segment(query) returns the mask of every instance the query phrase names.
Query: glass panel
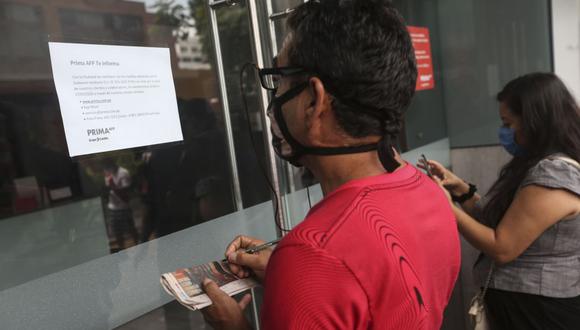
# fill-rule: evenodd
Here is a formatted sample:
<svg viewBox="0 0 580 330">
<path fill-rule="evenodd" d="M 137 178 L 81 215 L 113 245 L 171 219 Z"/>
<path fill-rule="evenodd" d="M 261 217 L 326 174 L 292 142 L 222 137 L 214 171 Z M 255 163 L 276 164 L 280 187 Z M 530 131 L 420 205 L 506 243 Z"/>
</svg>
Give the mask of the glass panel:
<svg viewBox="0 0 580 330">
<path fill-rule="evenodd" d="M 441 65 L 441 57 L 439 24 L 436 0 L 395 0 L 393 3 L 406 20 L 407 25 L 427 28 L 429 32 L 431 50 L 433 67 L 434 71 L 435 85 L 434 89 L 422 90 L 417 91 L 410 106 L 405 115 L 405 128 L 400 140 L 402 151 L 405 151 L 417 148 L 441 139 L 447 136 L 444 97 L 444 87 L 442 81 L 443 69 Z"/>
<path fill-rule="evenodd" d="M 235 144 L 236 148 L 236 154 L 244 207 L 248 207 L 270 199 L 271 194 L 265 179 L 267 175 L 267 158 L 265 150 L 264 129 L 261 119 L 261 106 L 259 101 L 257 73 L 252 67 L 247 67 L 241 80 L 241 72 L 245 64 L 254 63 L 249 24 L 248 8 L 244 3 L 231 7 L 223 8 L 216 11 L 222 54 L 222 62 L 224 66 L 226 85 Z M 247 109 L 242 98 L 242 86 L 246 97 Z"/>
<path fill-rule="evenodd" d="M 127 323 L 116 328 L 118 330 L 145 329 L 158 330 L 183 329 L 195 330 L 212 329 L 208 324 L 206 324 L 201 313 L 188 310 L 176 301 L 173 301 L 165 305 L 141 316 Z"/>
<path fill-rule="evenodd" d="M 240 89 L 240 74 L 244 63 L 253 61 L 246 5 L 220 9 L 217 14 L 223 58 L 215 58 L 207 0 L 129 0 L 101 1 L 73 0 L 67 1 L 15 0 L 8 3 L 0 2 L 0 111 L 0 266 L 0 294 L 12 292 L 17 285 L 34 283 L 81 264 L 86 265 L 98 258 L 188 228 L 233 212 L 235 208 L 233 190 L 237 183 L 233 181 L 224 116 L 218 87 L 217 60 L 224 64 L 231 119 L 244 208 L 270 200 L 270 193 L 259 163 L 266 167 L 263 132 L 253 70 L 249 70 L 242 81 L 248 97 L 248 116 L 244 110 Z M 48 41 L 93 44 L 163 47 L 169 49 L 179 114 L 184 142 L 143 147 L 70 158 L 50 65 Z M 199 315 L 172 303 L 158 309 L 150 315 L 164 315 L 159 328 L 181 327 L 184 316 L 194 328 L 206 328 Z M 203 228 L 222 231 L 206 237 L 231 236 L 249 228 L 231 225 Z M 148 290 L 159 291 L 158 277 L 161 272 L 175 269 L 161 269 L 148 280 Z M 272 211 L 260 222 L 273 235 Z M 117 322 L 127 316 L 105 304 Z M 119 286 L 102 276 L 98 278 L 106 288 Z M 196 262 L 209 258 L 198 249 Z M 120 295 L 122 291 L 110 289 L 102 294 Z M 232 217 L 241 222 L 248 222 L 244 217 Z M 227 240 L 220 240 L 220 252 Z M 147 253 L 140 257 L 159 258 Z M 54 293 L 56 301 L 65 296 Z M 163 301 L 170 298 L 163 293 Z M 91 318 L 80 315 L 85 321 Z"/>
<path fill-rule="evenodd" d="M 0 255 L 0 291 L 46 275 L 216 218 L 234 211 L 233 181 L 220 96 L 206 1 L 84 1 L 15 0 L 0 3 L 0 99 L 0 238 L 3 245 Z M 52 77 L 48 45 L 48 41 L 98 44 L 166 47 L 170 50 L 183 142 L 115 151 L 74 158 L 69 157 L 59 105 Z M 256 151 L 251 145 L 240 95 L 239 73 L 243 63 L 252 59 L 245 6 L 237 6 L 218 13 L 225 66 L 243 196 L 245 208 L 270 199 L 269 191 L 257 164 Z M 264 152 L 262 134 L 255 97 L 250 97 L 250 120 L 259 158 L 263 159 Z M 18 275 L 24 269 L 31 269 L 27 276 Z"/>
<path fill-rule="evenodd" d="M 286 24 L 286 18 L 285 17 L 279 18 L 273 20 L 275 32 L 276 40 L 276 49 L 280 49 L 287 33 Z M 287 9 L 296 7 L 305 1 L 302 0 L 268 0 L 272 2 L 272 11 L 274 15 L 283 12 Z"/>
<path fill-rule="evenodd" d="M 465 147 L 498 144 L 497 131 L 500 124 L 495 96 L 508 81 L 526 73 L 537 71 L 552 71 L 552 63 L 549 12 L 549 0 L 522 0 L 506 1 L 496 0 L 484 1 L 470 0 L 466 1 L 448 0 L 439 0 L 439 16 L 441 40 L 442 64 L 444 68 L 443 82 L 445 90 L 445 105 L 447 110 L 449 123 L 449 134 L 452 147 Z"/>
<path fill-rule="evenodd" d="M 176 304 L 169 304 L 165 315 L 165 305 L 173 300 L 159 285 L 159 277 L 161 273 L 194 264 L 199 264 L 222 258 L 225 245 L 232 239 L 232 235 L 243 232 L 248 235 L 269 240 L 276 238 L 276 232 L 272 221 L 273 213 L 271 202 L 269 201 L 219 218 L 139 245 L 102 258 L 98 258 L 53 274 L 28 282 L 23 285 L 0 291 L 0 318 L 2 322 L 2 330 L 41 329 L 110 329 L 121 326 L 161 306 L 153 314 L 161 319 L 151 320 L 151 329 L 183 329 L 183 319 L 191 320 L 190 326 L 195 329 L 203 328 L 200 312 L 191 312 L 184 307 L 170 308 Z M 36 269 L 26 269 L 35 272 L 44 263 L 40 257 Z M 134 324 L 128 323 L 127 329 L 135 329 Z"/>
</svg>

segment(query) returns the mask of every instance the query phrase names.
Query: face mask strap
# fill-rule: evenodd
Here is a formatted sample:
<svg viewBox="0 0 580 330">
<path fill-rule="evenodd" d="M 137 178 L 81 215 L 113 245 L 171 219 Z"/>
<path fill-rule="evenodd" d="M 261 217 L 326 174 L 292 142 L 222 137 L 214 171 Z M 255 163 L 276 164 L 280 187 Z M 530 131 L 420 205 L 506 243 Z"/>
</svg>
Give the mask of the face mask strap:
<svg viewBox="0 0 580 330">
<path fill-rule="evenodd" d="M 286 122 L 282 112 L 282 105 L 284 104 L 301 93 L 309 84 L 307 81 L 296 86 L 289 90 L 278 98 L 273 98 L 272 103 L 274 117 L 279 127 L 283 137 L 288 143 L 292 148 L 294 154 L 289 157 L 292 157 L 294 162 L 303 154 L 303 150 L 305 149 L 298 141 L 294 139 L 289 130 Z"/>
<path fill-rule="evenodd" d="M 357 146 L 343 147 L 304 147 L 303 154 L 307 154 L 323 156 L 328 156 L 346 154 L 351 154 L 368 152 L 373 150 L 377 150 L 379 144 L 375 143 L 370 144 Z"/>
<path fill-rule="evenodd" d="M 379 143 L 375 143 L 358 146 L 344 147 L 308 147 L 304 146 L 293 137 L 290 132 L 282 112 L 282 105 L 298 95 L 310 84 L 307 81 L 294 87 L 279 97 L 272 100 L 271 107 L 273 107 L 274 117 L 283 136 L 292 149 L 293 155 L 279 155 L 295 166 L 301 166 L 298 161 L 301 156 L 307 154 L 325 156 L 361 153 L 378 150 L 379 158 L 383 166 L 389 173 L 394 171 L 400 164 L 396 161 L 391 141 L 390 135 L 385 134 Z M 370 111 L 362 111 L 382 122 L 383 120 Z"/>
<path fill-rule="evenodd" d="M 340 153 L 353 153 L 357 151 L 357 148 L 360 148 L 361 152 L 377 149 L 379 158 L 386 171 L 390 173 L 397 169 L 400 165 L 395 156 L 391 135 L 386 133 L 387 131 L 385 127 L 382 127 L 383 135 L 380 141 L 376 144 L 358 147 L 349 148 L 355 150 L 346 150 Z M 343 98 L 339 98 L 340 102 L 360 112 L 373 118 L 384 125 L 385 119 L 376 113 L 381 111 L 381 109 L 354 102 Z M 326 87 L 333 95 L 336 94 L 332 85 L 327 83 Z M 375 147 L 370 149 L 369 147 Z"/>
</svg>

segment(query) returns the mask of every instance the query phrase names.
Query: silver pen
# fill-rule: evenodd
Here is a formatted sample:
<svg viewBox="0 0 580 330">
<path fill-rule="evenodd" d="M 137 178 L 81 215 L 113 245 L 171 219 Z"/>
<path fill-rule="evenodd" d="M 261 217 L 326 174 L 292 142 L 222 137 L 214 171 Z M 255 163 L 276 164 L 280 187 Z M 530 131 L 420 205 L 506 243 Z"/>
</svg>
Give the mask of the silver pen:
<svg viewBox="0 0 580 330">
<path fill-rule="evenodd" d="M 282 238 L 278 238 L 278 239 L 262 244 L 245 250 L 244 252 L 247 253 L 252 254 L 260 251 L 265 249 L 269 247 L 277 244 Z"/>
</svg>

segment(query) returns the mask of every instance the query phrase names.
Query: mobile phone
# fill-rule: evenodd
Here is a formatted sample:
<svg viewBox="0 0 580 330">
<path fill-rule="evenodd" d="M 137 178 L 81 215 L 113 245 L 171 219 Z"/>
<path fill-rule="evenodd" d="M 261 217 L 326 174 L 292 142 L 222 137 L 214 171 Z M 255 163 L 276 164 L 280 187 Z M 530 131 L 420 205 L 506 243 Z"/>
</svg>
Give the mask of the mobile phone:
<svg viewBox="0 0 580 330">
<path fill-rule="evenodd" d="M 432 173 L 427 159 L 424 154 L 421 154 L 421 158 L 418 160 L 424 165 L 426 173 L 430 178 L 433 178 L 433 174 Z"/>
</svg>

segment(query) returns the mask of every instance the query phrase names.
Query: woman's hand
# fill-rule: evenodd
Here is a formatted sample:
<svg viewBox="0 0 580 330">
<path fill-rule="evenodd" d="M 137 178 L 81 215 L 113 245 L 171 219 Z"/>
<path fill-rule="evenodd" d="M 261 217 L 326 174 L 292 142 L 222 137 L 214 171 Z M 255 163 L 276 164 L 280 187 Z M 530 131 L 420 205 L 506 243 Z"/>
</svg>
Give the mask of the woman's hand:
<svg viewBox="0 0 580 330">
<path fill-rule="evenodd" d="M 245 253 L 245 250 L 265 243 L 265 241 L 245 236 L 238 236 L 227 247 L 225 254 L 230 266 L 230 270 L 240 278 L 244 278 L 250 276 L 250 271 L 252 271 L 259 280 L 262 282 L 265 276 L 265 271 L 270 257 L 272 253 L 272 249 L 265 249 L 253 254 Z"/>
<path fill-rule="evenodd" d="M 456 196 L 463 195 L 469 191 L 469 185 L 460 178 L 439 163 L 433 160 L 428 160 L 429 169 L 435 177 L 435 181 L 447 189 L 451 193 Z M 417 163 L 418 167 L 426 170 L 425 165 L 421 163 Z"/>
</svg>

